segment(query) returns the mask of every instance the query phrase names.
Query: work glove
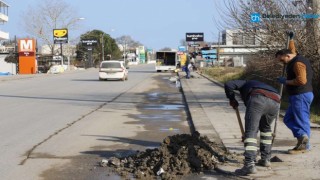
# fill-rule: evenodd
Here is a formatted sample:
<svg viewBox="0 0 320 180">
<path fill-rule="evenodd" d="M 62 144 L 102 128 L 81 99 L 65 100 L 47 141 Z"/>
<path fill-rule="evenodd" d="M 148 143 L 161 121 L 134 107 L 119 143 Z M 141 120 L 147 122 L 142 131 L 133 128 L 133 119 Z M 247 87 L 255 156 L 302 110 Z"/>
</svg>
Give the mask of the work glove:
<svg viewBox="0 0 320 180">
<path fill-rule="evenodd" d="M 290 40 L 292 40 L 294 36 L 294 33 L 292 31 L 288 32 L 288 33 Z"/>
<path fill-rule="evenodd" d="M 231 107 L 232 105 L 233 109 L 236 109 L 239 105 L 238 101 L 236 100 L 230 100 L 229 103 Z"/>
<path fill-rule="evenodd" d="M 286 77 L 279 77 L 278 76 L 277 81 L 282 84 L 286 84 Z"/>
</svg>

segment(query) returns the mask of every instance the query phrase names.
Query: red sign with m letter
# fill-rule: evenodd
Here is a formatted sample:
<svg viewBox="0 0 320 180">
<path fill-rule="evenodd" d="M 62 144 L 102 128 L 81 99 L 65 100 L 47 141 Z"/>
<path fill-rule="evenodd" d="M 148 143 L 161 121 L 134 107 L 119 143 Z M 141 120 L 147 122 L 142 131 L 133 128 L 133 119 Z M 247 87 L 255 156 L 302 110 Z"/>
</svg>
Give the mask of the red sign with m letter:
<svg viewBox="0 0 320 180">
<path fill-rule="evenodd" d="M 36 55 L 35 57 L 36 51 L 36 41 L 33 39 L 19 39 L 18 42 L 19 63 L 19 74 L 32 74 L 36 73 Z"/>
</svg>

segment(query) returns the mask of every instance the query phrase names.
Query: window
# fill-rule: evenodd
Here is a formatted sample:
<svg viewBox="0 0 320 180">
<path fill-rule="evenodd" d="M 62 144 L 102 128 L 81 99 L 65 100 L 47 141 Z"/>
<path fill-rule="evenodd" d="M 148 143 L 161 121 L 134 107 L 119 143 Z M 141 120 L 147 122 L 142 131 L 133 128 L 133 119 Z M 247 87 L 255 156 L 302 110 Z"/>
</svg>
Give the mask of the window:
<svg viewBox="0 0 320 180">
<path fill-rule="evenodd" d="M 254 36 L 252 36 L 246 35 L 248 36 L 244 36 L 244 45 L 255 45 L 255 40 Z"/>
<path fill-rule="evenodd" d="M 102 63 L 101 68 L 121 68 L 121 65 L 119 61 L 119 63 L 117 62 L 109 62 L 105 63 Z"/>
<path fill-rule="evenodd" d="M 232 35 L 233 41 L 233 45 L 242 45 L 243 43 L 243 34 L 241 33 L 233 33 Z"/>
</svg>

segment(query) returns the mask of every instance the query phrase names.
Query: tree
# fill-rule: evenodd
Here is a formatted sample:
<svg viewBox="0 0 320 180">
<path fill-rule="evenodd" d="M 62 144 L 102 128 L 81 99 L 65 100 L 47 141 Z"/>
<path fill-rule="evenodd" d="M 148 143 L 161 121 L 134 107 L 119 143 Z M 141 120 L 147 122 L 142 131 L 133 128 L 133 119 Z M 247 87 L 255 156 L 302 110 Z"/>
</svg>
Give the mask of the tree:
<svg viewBox="0 0 320 180">
<path fill-rule="evenodd" d="M 120 44 L 126 49 L 133 49 L 139 47 L 137 46 L 142 46 L 142 44 L 138 41 L 133 40 L 131 36 L 126 35 L 116 38 L 116 41 L 119 45 Z"/>
<path fill-rule="evenodd" d="M 18 58 L 17 54 L 13 53 L 11 53 L 7 55 L 4 60 L 6 61 L 4 62 L 11 63 L 17 64 L 18 62 Z"/>
<path fill-rule="evenodd" d="M 121 53 L 114 39 L 110 37 L 110 35 L 100 30 L 91 30 L 93 31 L 89 31 L 86 33 L 81 35 L 80 38 L 81 39 L 94 39 L 98 40 L 98 44 L 97 45 L 93 47 L 93 55 L 92 53 L 93 63 L 98 65 L 102 58 L 102 47 L 101 43 L 102 43 L 101 39 L 103 36 L 104 50 L 104 54 L 105 58 L 103 59 L 108 59 L 108 55 L 111 55 L 111 58 L 114 59 L 120 59 L 121 57 Z M 79 42 L 79 44 L 77 46 L 77 52 L 83 57 L 84 57 L 87 51 L 86 47 L 82 46 L 81 42 Z"/>
<path fill-rule="evenodd" d="M 53 29 L 61 29 L 66 28 L 69 30 L 73 30 L 77 28 L 80 18 L 77 15 L 76 11 L 68 4 L 63 0 L 42 0 L 38 6 L 33 6 L 28 8 L 23 14 L 28 14 L 28 16 L 24 16 L 20 19 L 22 19 L 22 25 L 26 32 L 33 37 L 37 38 L 39 44 L 45 44 L 49 45 L 52 54 L 55 54 L 54 50 L 53 37 Z"/>
<path fill-rule="evenodd" d="M 180 41 L 180 45 L 183 46 L 188 46 L 188 43 L 185 39 L 181 39 Z"/>
</svg>

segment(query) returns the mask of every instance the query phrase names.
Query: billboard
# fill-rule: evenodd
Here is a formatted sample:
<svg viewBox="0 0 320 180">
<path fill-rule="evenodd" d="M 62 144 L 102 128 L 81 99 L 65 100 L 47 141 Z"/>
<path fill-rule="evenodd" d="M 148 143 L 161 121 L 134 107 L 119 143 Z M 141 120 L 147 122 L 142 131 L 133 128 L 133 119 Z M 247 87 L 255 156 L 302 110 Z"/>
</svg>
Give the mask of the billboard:
<svg viewBox="0 0 320 180">
<path fill-rule="evenodd" d="M 96 46 L 98 43 L 99 42 L 95 39 L 82 39 L 81 42 L 83 46 Z"/>
<path fill-rule="evenodd" d="M 55 29 L 54 28 L 53 33 L 54 44 L 59 44 L 68 43 L 68 29 Z"/>
<path fill-rule="evenodd" d="M 144 46 L 140 46 L 138 47 L 139 51 L 139 55 L 140 63 L 145 63 L 146 59 L 145 52 L 145 47 Z"/>
<path fill-rule="evenodd" d="M 18 45 L 19 63 L 19 74 L 35 74 L 36 72 L 36 41 L 33 39 L 18 39 Z"/>
<path fill-rule="evenodd" d="M 204 33 L 186 33 L 186 41 L 204 41 Z"/>
</svg>

